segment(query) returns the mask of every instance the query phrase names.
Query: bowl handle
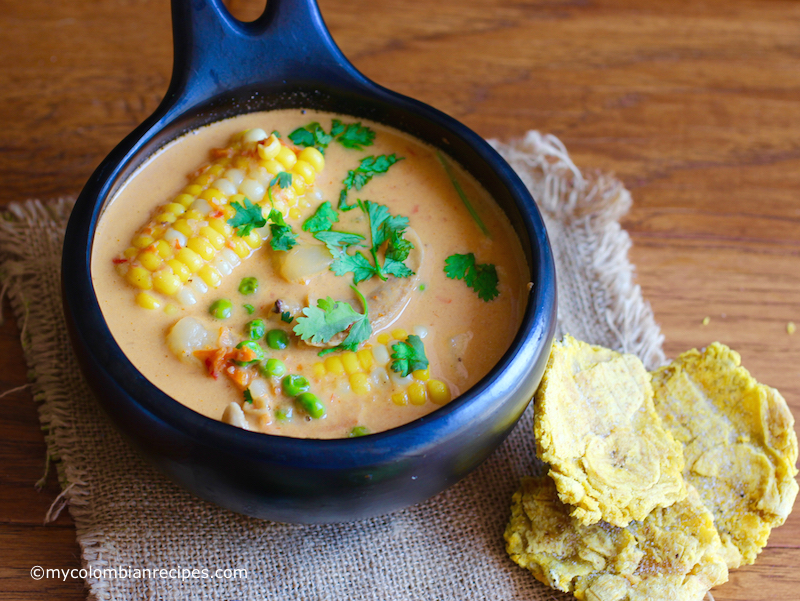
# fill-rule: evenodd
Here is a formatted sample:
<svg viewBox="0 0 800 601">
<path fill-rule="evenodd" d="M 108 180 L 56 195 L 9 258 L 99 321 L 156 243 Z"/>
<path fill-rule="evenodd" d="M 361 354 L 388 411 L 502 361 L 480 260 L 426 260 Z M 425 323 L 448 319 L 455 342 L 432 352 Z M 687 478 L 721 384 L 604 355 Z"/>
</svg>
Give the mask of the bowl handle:
<svg viewBox="0 0 800 601">
<path fill-rule="evenodd" d="M 175 114 L 184 108 L 209 99 L 229 89 L 258 84 L 271 83 L 334 82 L 339 85 L 369 86 L 371 82 L 357 71 L 335 44 L 323 20 L 316 0 L 268 0 L 265 11 L 257 20 L 248 23 L 239 21 L 230 14 L 220 0 L 172 0 L 174 55 L 172 79 L 161 109 L 169 106 L 168 113 Z"/>
</svg>

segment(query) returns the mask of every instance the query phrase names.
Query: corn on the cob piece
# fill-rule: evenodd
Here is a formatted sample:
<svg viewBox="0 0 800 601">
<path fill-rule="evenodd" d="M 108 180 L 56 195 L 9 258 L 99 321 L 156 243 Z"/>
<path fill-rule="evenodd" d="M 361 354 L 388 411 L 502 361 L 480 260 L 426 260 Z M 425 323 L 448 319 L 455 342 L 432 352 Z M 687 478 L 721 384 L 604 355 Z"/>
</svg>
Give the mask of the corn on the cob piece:
<svg viewBox="0 0 800 601">
<path fill-rule="evenodd" d="M 319 381 L 330 380 L 341 383 L 354 393 L 362 396 L 380 391 L 390 392 L 390 399 L 397 405 L 423 405 L 427 402 L 443 405 L 450 401 L 452 396 L 447 383 L 442 380 L 431 378 L 430 369 L 418 370 L 404 377 L 395 373 L 389 368 L 392 344 L 397 341 L 404 341 L 408 335 L 405 330 L 397 329 L 389 334 L 385 333 L 378 336 L 375 344 L 355 352 L 349 351 L 329 355 L 312 366 L 312 377 Z M 418 335 L 428 333 L 422 328 L 414 328 Z"/>
<path fill-rule="evenodd" d="M 252 129 L 235 136 L 228 148 L 213 150 L 214 160 L 194 173 L 191 182 L 172 200 L 156 209 L 151 219 L 133 236 L 130 247 L 114 259 L 118 272 L 132 286 L 137 289 L 136 303 L 145 308 L 158 308 L 166 304 L 164 297 L 173 297 L 186 306 L 193 304 L 210 288 L 217 288 L 227 275 L 261 246 L 268 235 L 268 228 L 253 230 L 246 236 L 238 236 L 228 222 L 235 214 L 234 201 L 244 205 L 245 198 L 262 208 L 265 218 L 273 207 L 290 219 L 299 219 L 310 204 L 299 196 L 313 190 L 314 181 L 324 166 L 324 157 L 315 148 L 306 148 L 301 151 L 285 145 L 276 135 L 268 135 L 261 129 Z M 281 188 L 279 184 L 270 185 L 277 174 L 284 171 L 292 172 L 292 186 Z"/>
</svg>

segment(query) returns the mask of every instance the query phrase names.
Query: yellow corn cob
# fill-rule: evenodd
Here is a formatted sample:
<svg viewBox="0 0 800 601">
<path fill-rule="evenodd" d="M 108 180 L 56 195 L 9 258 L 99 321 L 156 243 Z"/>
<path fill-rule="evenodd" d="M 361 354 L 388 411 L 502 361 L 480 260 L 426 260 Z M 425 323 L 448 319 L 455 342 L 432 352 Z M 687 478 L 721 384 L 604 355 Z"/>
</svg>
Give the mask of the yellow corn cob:
<svg viewBox="0 0 800 601">
<path fill-rule="evenodd" d="M 329 355 L 322 361 L 316 363 L 311 367 L 312 377 L 320 381 L 347 382 L 351 391 L 361 396 L 382 391 L 398 406 L 415 405 L 419 406 L 429 402 L 442 405 L 450 401 L 452 396 L 448 386 L 443 380 L 431 378 L 430 369 L 418 370 L 405 377 L 401 377 L 390 370 L 391 345 L 397 340 L 405 340 L 409 334 L 404 330 L 398 329 L 389 334 L 382 334 L 377 337 L 377 343 L 355 352 L 346 351 Z"/>
<path fill-rule="evenodd" d="M 191 305 L 210 288 L 218 287 L 224 277 L 262 245 L 265 235 L 255 229 L 241 238 L 227 222 L 237 213 L 231 203 L 244 204 L 245 198 L 261 207 L 265 217 L 273 206 L 289 219 L 299 219 L 302 215 L 300 207 L 307 208 L 310 204 L 297 194 L 310 191 L 318 174 L 324 167 L 324 158 L 316 149 L 308 148 L 300 151 L 286 145 L 274 135 L 267 135 L 262 129 L 251 129 L 235 136 L 228 147 L 213 151 L 215 159 L 190 176 L 191 183 L 175 197 L 156 209 L 150 221 L 133 236 L 130 246 L 117 256 L 114 261 L 121 276 L 140 293 L 136 302 L 144 308 L 158 308 L 165 304 L 163 297 L 173 297 L 185 305 Z M 292 185 L 282 189 L 277 182 L 269 188 L 275 174 L 288 170 L 292 175 Z"/>
</svg>

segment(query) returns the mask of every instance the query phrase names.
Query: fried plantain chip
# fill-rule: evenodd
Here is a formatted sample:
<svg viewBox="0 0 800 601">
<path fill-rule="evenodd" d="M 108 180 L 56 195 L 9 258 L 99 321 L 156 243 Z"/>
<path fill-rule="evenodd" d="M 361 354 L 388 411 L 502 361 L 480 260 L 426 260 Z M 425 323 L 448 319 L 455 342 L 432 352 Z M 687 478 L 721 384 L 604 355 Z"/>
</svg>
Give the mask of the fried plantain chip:
<svg viewBox="0 0 800 601">
<path fill-rule="evenodd" d="M 505 533 L 507 552 L 516 563 L 532 572 L 537 579 L 555 589 L 573 593 L 580 601 L 700 601 L 710 588 L 727 581 L 728 570 L 721 552 L 722 546 L 710 513 L 701 502 L 696 491 L 690 486 L 686 498 L 667 508 L 654 510 L 643 522 L 632 522 L 624 529 L 602 522 L 587 527 L 570 515 L 570 508 L 560 501 L 554 483 L 547 477 L 523 478 L 520 490 L 512 498 L 512 516 Z"/>
<path fill-rule="evenodd" d="M 785 401 L 777 390 L 759 383 L 742 367 L 739 354 L 722 344 L 714 343 L 702 351 L 692 350 L 682 354 L 671 364 L 653 373 L 655 407 L 665 426 L 684 447 L 685 464 L 684 478 L 697 489 L 703 502 L 712 512 L 725 549 L 725 555 L 729 568 L 752 563 L 767 541 L 771 528 L 782 524 L 789 515 L 799 488 L 794 478 L 797 473 L 798 443 L 793 427 L 794 421 Z"/>
<path fill-rule="evenodd" d="M 571 515 L 587 526 L 602 520 L 623 528 L 632 520 L 642 520 L 655 508 L 668 506 L 686 496 L 686 489 L 681 472 L 684 466 L 681 447 L 663 427 L 653 405 L 653 391 L 648 373 L 638 358 L 575 340 L 566 335 L 562 342 L 554 343 L 544 377 L 535 397 L 534 430 L 538 457 L 550 466 L 549 476 L 554 480 L 561 501 L 574 506 Z"/>
</svg>

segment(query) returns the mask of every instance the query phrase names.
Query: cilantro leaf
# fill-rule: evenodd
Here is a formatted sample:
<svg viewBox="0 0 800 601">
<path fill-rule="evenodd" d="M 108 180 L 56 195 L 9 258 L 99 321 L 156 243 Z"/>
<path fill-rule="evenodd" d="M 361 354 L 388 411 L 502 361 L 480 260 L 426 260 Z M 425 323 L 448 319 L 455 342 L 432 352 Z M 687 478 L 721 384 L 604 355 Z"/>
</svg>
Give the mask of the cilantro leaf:
<svg viewBox="0 0 800 601">
<path fill-rule="evenodd" d="M 386 173 L 391 166 L 397 162 L 403 160 L 403 156 L 398 158 L 395 153 L 388 155 L 370 156 L 362 159 L 358 167 L 354 170 L 349 170 L 347 175 L 343 181 L 344 187 L 340 193 L 338 209 L 348 211 L 358 205 L 355 204 L 347 204 L 347 198 L 348 192 L 352 189 L 360 190 L 371 180 L 374 175 Z"/>
<path fill-rule="evenodd" d="M 270 228 L 272 236 L 270 242 L 272 249 L 276 251 L 287 251 L 294 247 L 297 241 L 297 236 L 291 228 L 285 221 L 282 214 L 274 208 L 269 212 Z"/>
<path fill-rule="evenodd" d="M 321 231 L 314 234 L 314 237 L 325 244 L 333 256 L 338 258 L 343 253 L 345 248 L 364 240 L 364 237 L 358 234 L 344 232 L 330 231 Z"/>
<path fill-rule="evenodd" d="M 285 311 L 280 314 L 280 318 L 283 322 L 287 323 L 291 323 L 293 321 L 293 317 L 290 311 Z"/>
<path fill-rule="evenodd" d="M 401 261 L 396 260 L 387 257 L 382 268 L 383 273 L 387 275 L 391 275 L 398 278 L 411 277 L 415 272 Z"/>
<path fill-rule="evenodd" d="M 339 221 L 338 212 L 334 209 L 329 201 L 324 201 L 317 209 L 314 214 L 303 223 L 302 229 L 311 233 L 330 230 L 332 224 Z"/>
<path fill-rule="evenodd" d="M 349 303 L 341 301 L 334 301 L 330 296 L 325 299 L 318 299 L 316 307 L 307 307 L 302 310 L 302 316 L 297 318 L 297 323 L 293 329 L 294 333 L 301 337 L 303 341 L 310 341 L 315 344 L 325 344 L 336 335 L 350 327 L 359 318 L 360 314 L 354 310 Z"/>
<path fill-rule="evenodd" d="M 393 352 L 391 356 L 394 360 L 391 364 L 391 369 L 397 373 L 404 377 L 414 371 L 427 369 L 429 362 L 426 356 L 423 343 L 420 337 L 412 334 L 407 337 L 406 341 L 393 344 L 392 347 Z"/>
<path fill-rule="evenodd" d="M 361 252 L 357 252 L 352 255 L 342 252 L 337 259 L 332 262 L 330 268 L 337 276 L 341 276 L 349 272 L 353 272 L 353 280 L 356 285 L 360 282 L 368 279 L 376 275 L 377 270 Z"/>
<path fill-rule="evenodd" d="M 244 206 L 236 201 L 230 204 L 236 211 L 235 215 L 226 222 L 236 230 L 236 234 L 241 237 L 249 235 L 254 228 L 260 228 L 266 226 L 266 220 L 263 216 L 261 207 L 253 204 L 248 198 L 244 198 Z"/>
<path fill-rule="evenodd" d="M 283 171 L 276 174 L 274 178 L 270 181 L 269 186 L 270 188 L 277 184 L 282 190 L 290 186 L 291 186 L 293 177 L 291 172 Z"/>
<path fill-rule="evenodd" d="M 351 287 L 360 299 L 364 310 L 364 314 L 356 312 L 348 302 L 334 301 L 329 297 L 317 300 L 317 307 L 308 307 L 302 310 L 303 316 L 299 317 L 293 331 L 305 341 L 311 340 L 314 344 L 325 344 L 336 335 L 349 329 L 348 334 L 342 343 L 336 347 L 322 351 L 320 355 L 342 349 L 347 350 L 356 350 L 360 344 L 367 340 L 372 332 L 368 317 L 368 307 L 365 297 L 352 285 Z"/>
<path fill-rule="evenodd" d="M 402 262 L 406 260 L 410 252 L 414 247 L 411 242 L 402 237 L 402 233 L 393 230 L 389 239 L 389 243 L 387 247 L 386 256 L 387 262 L 389 259 Z"/>
<path fill-rule="evenodd" d="M 492 300 L 499 294 L 498 285 L 498 277 L 495 265 L 491 264 L 478 264 L 473 253 L 466 254 L 455 254 L 446 258 L 444 270 L 448 278 L 464 280 L 466 284 L 476 292 L 481 299 L 487 302 Z"/>
<path fill-rule="evenodd" d="M 347 149 L 363 150 L 363 147 L 372 145 L 375 137 L 375 132 L 368 127 L 362 126 L 360 122 L 345 125 L 337 119 L 333 119 L 332 124 L 331 135 L 335 137 L 338 142 Z"/>
<path fill-rule="evenodd" d="M 320 124 L 316 122 L 312 122 L 304 127 L 298 128 L 289 135 L 289 138 L 295 145 L 303 147 L 316 147 L 322 154 L 333 139 L 332 135 L 326 133 Z"/>
</svg>

